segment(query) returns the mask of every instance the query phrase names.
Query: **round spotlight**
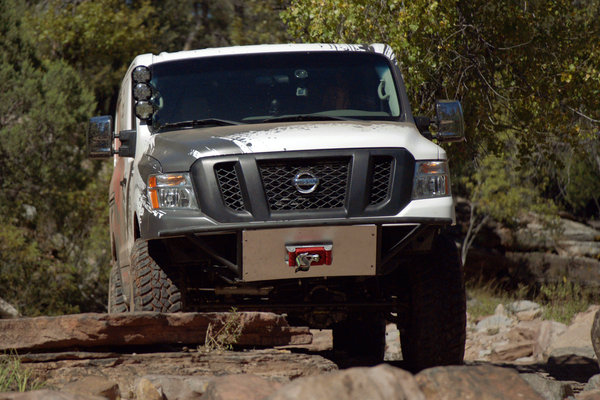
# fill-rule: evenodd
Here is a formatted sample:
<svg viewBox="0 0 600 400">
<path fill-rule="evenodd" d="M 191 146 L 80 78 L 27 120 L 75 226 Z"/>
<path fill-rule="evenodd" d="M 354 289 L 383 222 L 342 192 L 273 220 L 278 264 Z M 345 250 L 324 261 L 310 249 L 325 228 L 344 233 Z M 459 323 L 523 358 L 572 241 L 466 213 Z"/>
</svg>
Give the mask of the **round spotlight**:
<svg viewBox="0 0 600 400">
<path fill-rule="evenodd" d="M 135 115 L 139 118 L 143 120 L 150 120 L 154 112 L 154 108 L 152 104 L 147 101 L 137 101 L 135 104 Z"/>
<path fill-rule="evenodd" d="M 152 95 L 152 90 L 150 86 L 146 83 L 137 83 L 133 88 L 133 96 L 135 100 L 142 101 L 146 101 L 150 99 Z"/>
<path fill-rule="evenodd" d="M 150 81 L 151 79 L 151 72 L 149 68 L 145 66 L 137 66 L 132 72 L 132 77 L 134 82 L 137 83 L 146 83 Z"/>
</svg>

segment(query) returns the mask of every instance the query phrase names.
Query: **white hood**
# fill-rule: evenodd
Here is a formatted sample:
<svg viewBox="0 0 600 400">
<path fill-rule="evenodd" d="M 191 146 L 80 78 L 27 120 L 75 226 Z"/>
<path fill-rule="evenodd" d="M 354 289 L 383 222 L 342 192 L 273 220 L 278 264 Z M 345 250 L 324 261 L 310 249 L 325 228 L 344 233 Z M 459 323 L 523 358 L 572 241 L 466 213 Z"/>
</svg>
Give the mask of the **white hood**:
<svg viewBox="0 0 600 400">
<path fill-rule="evenodd" d="M 445 159 L 446 155 L 443 149 L 423 137 L 412 124 L 407 123 L 339 122 L 322 122 L 318 123 L 308 122 L 289 125 L 281 125 L 274 128 L 266 129 L 266 125 L 255 126 L 257 129 L 220 136 L 220 139 L 232 140 L 244 153 L 256 153 L 307 150 L 341 149 L 352 148 L 404 148 L 410 151 L 417 160 Z"/>
</svg>

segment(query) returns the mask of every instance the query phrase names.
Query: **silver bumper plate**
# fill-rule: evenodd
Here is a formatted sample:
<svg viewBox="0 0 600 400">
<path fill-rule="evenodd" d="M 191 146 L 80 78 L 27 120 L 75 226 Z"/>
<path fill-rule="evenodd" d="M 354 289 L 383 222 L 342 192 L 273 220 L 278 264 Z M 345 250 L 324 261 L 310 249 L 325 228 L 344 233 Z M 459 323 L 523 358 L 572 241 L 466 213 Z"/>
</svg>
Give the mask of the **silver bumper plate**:
<svg viewBox="0 0 600 400">
<path fill-rule="evenodd" d="M 292 228 L 243 231 L 242 240 L 243 262 L 242 271 L 243 281 L 254 281 L 284 279 L 316 277 L 351 276 L 364 276 L 375 275 L 376 271 L 377 243 L 376 225 L 357 225 L 355 226 L 331 226 Z M 312 265 L 307 269 L 290 266 L 288 249 L 292 246 L 325 246 L 331 246 L 331 265 Z"/>
</svg>

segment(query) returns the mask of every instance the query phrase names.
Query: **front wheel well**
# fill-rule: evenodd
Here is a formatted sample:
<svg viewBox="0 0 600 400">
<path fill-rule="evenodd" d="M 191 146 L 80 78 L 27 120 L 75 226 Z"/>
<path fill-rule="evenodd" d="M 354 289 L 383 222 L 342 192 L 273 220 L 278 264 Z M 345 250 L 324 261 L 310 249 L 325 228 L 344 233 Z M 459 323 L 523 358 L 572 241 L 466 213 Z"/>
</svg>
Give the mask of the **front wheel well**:
<svg viewBox="0 0 600 400">
<path fill-rule="evenodd" d="M 139 225 L 138 218 L 137 214 L 134 213 L 134 219 L 133 217 L 134 222 L 133 233 L 133 237 L 134 241 L 140 238 L 140 229 Z"/>
</svg>

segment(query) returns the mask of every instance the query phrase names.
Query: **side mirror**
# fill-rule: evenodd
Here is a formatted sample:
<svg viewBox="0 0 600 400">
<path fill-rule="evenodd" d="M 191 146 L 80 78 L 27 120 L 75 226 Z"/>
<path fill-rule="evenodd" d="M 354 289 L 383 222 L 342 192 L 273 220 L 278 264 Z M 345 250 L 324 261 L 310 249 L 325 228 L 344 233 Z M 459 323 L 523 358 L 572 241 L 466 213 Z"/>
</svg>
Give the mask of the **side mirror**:
<svg viewBox="0 0 600 400">
<path fill-rule="evenodd" d="M 434 137 L 441 142 L 455 142 L 465 140 L 464 131 L 464 119 L 461 105 L 459 101 L 443 100 L 436 101 L 436 116 L 437 133 Z"/>
<path fill-rule="evenodd" d="M 90 120 L 87 135 L 88 157 L 96 159 L 103 158 L 107 158 L 113 155 L 112 143 L 113 137 L 113 131 L 112 127 L 113 125 L 111 116 L 100 116 L 98 117 L 92 117 Z"/>
<path fill-rule="evenodd" d="M 113 135 L 112 116 L 100 116 L 98 117 L 91 117 L 89 125 L 87 135 L 88 153 L 88 157 L 95 159 L 107 158 L 117 153 L 121 157 L 134 157 L 136 149 L 136 130 L 126 130 L 122 131 L 117 135 Z M 113 148 L 113 140 L 116 138 L 120 140 L 120 146 L 116 152 Z"/>
</svg>

